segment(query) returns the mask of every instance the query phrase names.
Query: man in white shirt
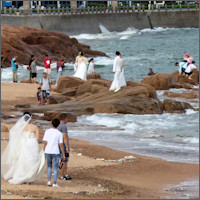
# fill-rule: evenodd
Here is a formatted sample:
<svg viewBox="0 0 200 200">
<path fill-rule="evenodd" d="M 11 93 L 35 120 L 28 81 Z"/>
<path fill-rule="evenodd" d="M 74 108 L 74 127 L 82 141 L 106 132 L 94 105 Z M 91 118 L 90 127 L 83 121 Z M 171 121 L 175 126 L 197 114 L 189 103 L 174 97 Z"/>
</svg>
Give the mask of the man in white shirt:
<svg viewBox="0 0 200 200">
<path fill-rule="evenodd" d="M 113 69 L 114 79 L 111 85 L 110 90 L 114 90 L 112 91 L 117 92 L 121 89 L 119 82 L 120 74 L 122 71 L 122 59 L 120 57 L 120 52 L 117 51 L 115 55 L 116 56 L 114 60 Z"/>
<path fill-rule="evenodd" d="M 192 61 L 192 64 L 189 64 L 185 71 L 186 77 L 188 77 L 190 79 L 193 72 L 193 69 L 195 69 L 199 67 L 195 66 L 195 61 Z"/>
<path fill-rule="evenodd" d="M 50 186 L 51 186 L 52 165 L 52 161 L 53 162 L 54 174 L 52 187 L 59 187 L 57 183 L 58 176 L 59 162 L 60 155 L 59 144 L 62 152 L 63 158 L 64 161 L 66 158 L 64 152 L 63 139 L 63 135 L 60 131 L 56 130 L 60 123 L 59 119 L 55 119 L 53 120 L 52 121 L 52 128 L 46 130 L 43 138 L 44 148 L 44 150 L 47 162 L 47 175 L 48 181 L 47 185 Z"/>
</svg>

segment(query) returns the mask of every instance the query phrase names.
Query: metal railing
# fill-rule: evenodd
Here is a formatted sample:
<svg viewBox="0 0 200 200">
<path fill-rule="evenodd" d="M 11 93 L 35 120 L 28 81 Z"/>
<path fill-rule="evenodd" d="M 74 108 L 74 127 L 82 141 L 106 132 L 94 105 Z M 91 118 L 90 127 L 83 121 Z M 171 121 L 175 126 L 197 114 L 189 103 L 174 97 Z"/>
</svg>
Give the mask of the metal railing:
<svg viewBox="0 0 200 200">
<path fill-rule="evenodd" d="M 147 5 L 142 5 L 138 4 L 140 5 L 134 5 L 130 7 L 131 6 L 115 7 L 95 6 L 88 7 L 84 8 L 73 8 L 67 7 L 57 8 L 53 7 L 53 8 L 35 9 L 26 9 L 8 8 L 10 9 L 5 8 L 1 10 L 1 14 L 4 15 L 40 15 L 38 14 L 46 15 L 50 15 L 69 14 L 82 14 L 111 13 L 121 13 L 138 12 L 142 12 L 151 10 L 152 11 L 163 11 L 163 10 L 167 11 L 176 10 L 174 11 L 194 10 L 199 10 L 199 6 L 198 4 L 194 5 L 173 5 L 175 4 L 162 6 L 151 5 L 149 9 Z"/>
</svg>

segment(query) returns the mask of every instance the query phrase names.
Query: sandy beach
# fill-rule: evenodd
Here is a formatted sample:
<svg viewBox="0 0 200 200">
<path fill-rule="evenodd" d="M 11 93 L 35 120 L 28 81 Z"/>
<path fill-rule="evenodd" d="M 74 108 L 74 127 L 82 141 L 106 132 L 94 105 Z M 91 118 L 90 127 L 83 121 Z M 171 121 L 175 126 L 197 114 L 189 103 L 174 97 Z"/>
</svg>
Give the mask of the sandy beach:
<svg viewBox="0 0 200 200">
<path fill-rule="evenodd" d="M 71 199 L 75 198 L 82 199 L 108 199 L 112 198 L 119 199 L 160 199 L 176 197 L 169 189 L 172 186 L 184 181 L 197 180 L 199 177 L 199 164 L 194 164 L 171 162 L 161 159 L 133 154 L 108 148 L 103 146 L 95 145 L 89 142 L 70 138 L 71 151 L 68 172 L 73 179 L 69 181 L 63 181 L 59 180 L 58 183 L 61 187 L 56 189 L 46 186 L 46 169 L 41 180 L 37 184 L 25 185 L 11 185 L 1 177 L 1 181 L 2 185 L 1 190 L 2 199 L 28 199 L 36 199 L 40 198 L 51 199 L 55 198 L 62 199 Z M 13 107 L 18 104 L 37 104 L 36 94 L 38 85 L 34 84 L 19 83 L 15 84 L 11 83 L 1 83 L 1 112 L 8 114 L 14 114 L 17 110 Z M 1 152 L 3 152 L 8 142 L 9 131 L 5 131 L 1 133 Z M 6 123 L 4 119 L 1 118 L 1 126 L 5 125 L 9 129 L 12 127 L 13 123 Z M 43 144 L 39 144 L 40 150 Z"/>
</svg>

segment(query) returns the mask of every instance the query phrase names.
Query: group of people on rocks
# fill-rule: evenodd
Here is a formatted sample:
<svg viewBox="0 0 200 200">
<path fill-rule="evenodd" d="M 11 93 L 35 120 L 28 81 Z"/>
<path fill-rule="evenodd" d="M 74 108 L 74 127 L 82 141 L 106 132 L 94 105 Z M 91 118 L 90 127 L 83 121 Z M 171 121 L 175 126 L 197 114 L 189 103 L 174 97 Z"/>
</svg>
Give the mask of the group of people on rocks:
<svg viewBox="0 0 200 200">
<path fill-rule="evenodd" d="M 188 53 L 186 54 L 184 54 L 183 59 L 184 60 L 180 62 L 176 62 L 175 65 L 176 66 L 180 67 L 179 68 L 179 74 L 181 74 L 185 76 L 189 79 L 191 79 L 191 75 L 193 74 L 193 70 L 198 68 L 200 66 L 195 65 L 195 61 L 194 61 L 192 56 Z"/>
<path fill-rule="evenodd" d="M 58 176 L 60 180 L 71 180 L 72 178 L 67 174 L 67 170 L 70 152 L 68 132 L 66 125 L 68 118 L 67 114 L 62 113 L 58 120 L 57 118 L 52 120 L 52 127 L 46 130 L 43 137 L 43 148 L 39 153 L 39 146 L 38 144 L 40 136 L 38 127 L 32 123 L 32 117 L 29 112 L 25 112 L 24 114 L 16 123 L 10 130 L 10 137 L 6 148 L 2 155 L 1 164 L 1 173 L 4 179 L 7 180 L 11 184 L 29 184 L 37 182 L 41 179 L 44 172 L 45 166 L 45 159 L 47 163 L 47 185 L 56 188 L 60 186 L 57 184 Z M 53 168 L 53 183 L 52 180 L 52 166 Z"/>
</svg>

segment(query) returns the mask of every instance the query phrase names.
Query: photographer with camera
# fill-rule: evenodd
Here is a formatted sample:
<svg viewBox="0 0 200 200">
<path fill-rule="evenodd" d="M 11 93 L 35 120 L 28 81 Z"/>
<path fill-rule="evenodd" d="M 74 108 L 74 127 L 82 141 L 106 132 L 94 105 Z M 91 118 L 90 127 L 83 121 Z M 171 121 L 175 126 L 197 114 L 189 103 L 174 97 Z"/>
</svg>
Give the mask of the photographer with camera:
<svg viewBox="0 0 200 200">
<path fill-rule="evenodd" d="M 63 137 L 64 142 L 63 143 L 65 155 L 66 158 L 63 162 L 62 158 L 63 158 L 61 150 L 60 151 L 60 157 L 61 159 L 59 167 L 60 169 L 60 175 L 61 175 L 60 179 L 63 180 L 69 180 L 73 179 L 67 174 L 67 166 L 69 159 L 69 151 L 70 153 L 69 142 L 68 131 L 66 125 L 65 125 L 68 121 L 68 119 L 67 114 L 63 113 L 60 116 L 60 123 L 58 127 L 57 128 L 61 133 L 62 131 Z"/>
</svg>

